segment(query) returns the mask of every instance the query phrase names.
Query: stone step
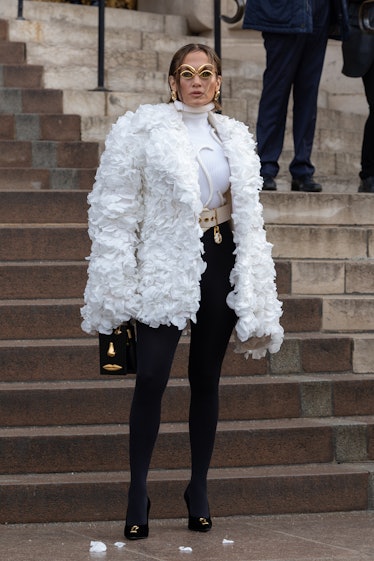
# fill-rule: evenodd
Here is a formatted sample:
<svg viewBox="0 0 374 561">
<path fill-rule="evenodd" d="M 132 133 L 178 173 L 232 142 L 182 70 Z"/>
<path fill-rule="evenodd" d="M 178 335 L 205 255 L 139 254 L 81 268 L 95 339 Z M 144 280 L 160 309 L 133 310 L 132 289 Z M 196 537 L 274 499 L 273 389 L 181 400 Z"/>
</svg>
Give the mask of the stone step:
<svg viewBox="0 0 374 561">
<path fill-rule="evenodd" d="M 354 167 L 354 171 L 349 174 L 357 174 L 356 160 L 360 160 L 360 149 L 362 137 L 362 129 L 358 126 L 356 121 L 357 130 L 335 129 L 333 125 L 328 128 L 319 128 L 318 123 L 314 142 L 315 156 L 320 159 L 326 159 L 326 152 L 333 154 L 337 152 L 349 152 L 349 156 L 345 154 L 343 162 L 335 157 L 327 161 L 330 167 L 335 173 L 338 163 L 343 172 L 349 164 Z M 103 141 L 108 133 L 112 125 L 121 113 L 117 115 L 95 116 L 87 116 L 82 119 L 82 135 L 87 140 Z M 224 112 L 250 124 L 250 130 L 254 135 L 257 115 L 251 119 L 248 119 L 247 112 L 248 105 L 245 110 L 241 109 L 241 103 L 239 99 L 236 105 L 224 94 L 223 101 L 223 108 Z M 284 149 L 288 153 L 280 160 L 287 173 L 289 161 L 287 159 L 293 149 L 292 129 L 290 125 L 286 131 Z M 157 90 L 164 101 L 168 101 L 168 92 L 164 76 L 162 76 Z M 141 88 L 140 83 L 134 78 L 126 91 L 133 91 L 133 88 Z M 108 87 L 114 91 L 119 91 L 120 82 L 111 87 L 112 82 L 108 81 Z M 149 90 L 146 78 L 140 77 L 144 82 L 145 91 Z M 318 158 L 315 165 L 319 165 Z M 92 80 L 97 79 L 93 75 Z M 319 151 L 324 155 L 318 155 Z M 228 102 L 231 107 L 227 107 Z"/>
<path fill-rule="evenodd" d="M 289 261 L 275 261 L 278 294 L 308 295 L 333 294 L 339 295 L 348 294 L 374 294 L 373 275 L 374 261 L 348 260 L 341 261 L 291 260 Z M 27 261 L 0 261 L 0 299 L 13 298 L 44 298 L 63 297 L 62 278 L 66 298 L 78 297 L 82 296 L 87 276 L 87 265 L 85 261 L 47 261 L 43 262 Z M 67 276 L 63 277 L 65 268 Z"/>
<path fill-rule="evenodd" d="M 78 50 L 90 49 L 90 56 L 84 61 L 89 65 L 97 65 L 97 59 L 91 55 L 98 50 L 98 21 L 89 23 L 85 18 L 78 22 L 69 21 L 69 36 L 66 35 L 67 20 L 52 19 L 45 21 L 38 18 L 27 20 L 8 20 L 8 36 L 10 42 L 24 41 L 31 49 L 48 46 L 51 52 L 56 52 L 56 59 L 62 66 L 69 49 L 74 48 Z M 152 27 L 146 24 L 150 14 L 135 14 L 140 24 L 134 26 L 134 13 L 126 12 L 121 14 L 124 26 L 119 27 L 117 22 L 116 26 L 110 25 L 106 16 L 105 27 L 104 46 L 107 51 L 120 50 L 140 51 L 142 50 L 172 55 L 181 45 L 193 42 L 198 38 L 203 43 L 208 43 L 208 38 L 188 34 L 186 28 L 171 28 L 167 31 L 163 21 L 160 26 Z M 67 52 L 58 51 L 62 46 L 67 48 Z M 46 52 L 47 61 L 53 60 Z M 34 55 L 27 50 L 27 56 Z M 76 62 L 71 58 L 74 65 Z"/>
<path fill-rule="evenodd" d="M 374 294 L 374 259 L 363 260 L 357 259 L 336 261 L 332 260 L 298 260 L 294 259 L 289 261 L 283 262 L 276 261 L 277 281 L 278 293 L 284 293 L 318 295 L 319 294 Z"/>
<path fill-rule="evenodd" d="M 45 45 L 37 43 L 27 42 L 27 63 L 32 65 L 36 64 L 41 65 L 47 70 L 48 66 L 75 69 L 91 68 L 97 71 L 97 53 L 93 46 L 88 44 L 83 47 L 77 47 L 65 42 L 63 50 L 61 45 L 50 46 L 46 49 Z M 110 49 L 110 57 L 107 57 L 105 68 L 113 70 L 120 66 L 125 65 L 128 72 L 135 72 L 140 68 L 144 71 L 164 70 L 159 67 L 158 54 L 156 50 L 149 47 L 147 50 L 143 48 L 129 48 L 119 45 L 115 48 Z M 75 85 L 76 89 L 88 89 L 95 86 L 84 82 L 84 73 Z"/>
<path fill-rule="evenodd" d="M 350 152 L 337 152 L 333 149 L 329 151 L 327 150 L 322 150 L 321 146 L 315 145 L 312 155 L 312 162 L 316 169 L 315 176 L 316 180 L 320 175 L 341 176 L 348 175 L 349 177 L 353 176 L 357 178 L 360 170 L 360 143 Z M 284 149 L 279 159 L 279 164 L 281 173 L 288 173 L 288 167 L 294 156 L 293 150 Z"/>
<path fill-rule="evenodd" d="M 50 260 L 63 261 L 84 260 L 89 253 L 90 248 L 90 244 L 87 232 L 87 225 L 77 224 L 59 224 L 29 225 L 25 224 L 17 225 L 0 225 L 0 234 L 3 241 L 0 247 L 0 261 L 39 260 Z"/>
<path fill-rule="evenodd" d="M 339 375 L 333 374 L 316 376 L 304 374 L 284 377 L 265 376 L 260 378 L 256 376 L 222 376 L 220 388 L 220 421 L 234 421 L 270 419 L 277 420 L 283 419 L 316 417 L 323 418 L 337 416 L 374 415 L 374 375 L 360 376 L 356 374 Z M 115 425 L 128 423 L 132 393 L 134 388 L 134 376 L 128 376 L 124 378 L 106 377 L 89 382 L 75 381 L 62 382 L 0 383 L 0 423 L 4 427 L 91 425 Z M 163 401 L 162 421 L 166 423 L 186 422 L 187 417 L 189 394 L 189 385 L 187 379 L 172 377 L 166 390 Z"/>
<path fill-rule="evenodd" d="M 81 299 L 55 299 L 47 300 L 0 300 L 0 309 L 2 317 L 2 322 L 0 326 L 0 339 L 27 339 L 32 332 L 32 338 L 37 339 L 70 338 L 83 337 L 80 328 L 80 315 L 79 310 L 82 303 Z M 361 297 L 331 298 L 325 305 L 323 297 L 287 297 L 283 299 L 283 308 L 282 325 L 287 332 L 303 332 L 320 331 L 323 325 L 329 331 L 339 331 L 341 324 L 344 331 L 370 331 L 370 312 L 374 304 L 374 299 Z M 357 319 L 350 330 L 344 317 L 344 311 L 347 307 L 350 312 L 359 311 L 363 313 L 364 317 Z M 332 316 L 325 319 L 322 313 L 324 307 Z"/>
<path fill-rule="evenodd" d="M 86 63 L 75 68 L 64 61 L 62 68 L 56 65 L 57 56 L 53 54 L 51 47 L 62 38 L 66 44 L 66 38 L 61 31 L 61 22 L 53 22 L 57 29 L 49 29 L 42 33 L 27 21 L 16 27 L 15 36 L 17 38 L 17 28 L 20 36 L 29 38 L 30 53 L 35 45 L 37 57 L 44 44 L 48 44 L 47 54 L 49 51 L 52 67 L 47 64 L 45 80 L 46 87 L 69 87 L 73 88 L 82 87 L 94 89 L 97 84 L 97 73 L 93 67 L 89 70 L 89 61 L 95 59 L 95 57 L 83 55 Z M 109 64 L 118 64 L 112 74 L 111 69 L 106 71 L 106 86 L 112 90 L 122 89 L 128 92 L 133 90 L 141 92 L 148 90 L 147 78 L 150 70 L 143 72 L 144 79 L 141 72 L 133 77 L 133 69 L 123 68 L 130 61 L 131 66 L 132 55 L 123 57 L 111 55 Z M 155 33 L 151 36 L 145 35 L 142 41 L 142 47 L 146 46 L 148 41 L 153 54 L 154 45 L 157 46 L 159 57 L 166 56 L 161 66 L 163 73 L 159 72 L 156 80 L 154 72 L 148 79 L 148 83 L 151 79 L 153 91 L 166 92 L 167 90 L 164 74 L 169 62 L 170 55 L 180 44 L 181 38 L 167 37 L 159 33 Z M 238 68 L 231 68 L 236 63 L 244 65 L 240 58 L 236 61 L 231 59 L 224 60 L 224 73 L 228 80 L 233 83 L 233 87 L 225 81 L 224 91 L 238 90 L 242 92 L 243 99 L 253 99 L 253 90 L 254 76 L 250 74 L 250 88 L 246 96 L 246 88 L 241 85 L 238 89 L 238 82 L 237 75 L 246 77 L 247 73 Z M 240 102 L 228 100 L 228 112 L 241 120 L 249 122 L 255 122 L 255 116 L 252 111 L 250 115 L 240 107 Z M 321 139 L 317 133 L 315 147 L 321 146 L 324 151 L 328 147 L 334 148 L 337 142 L 342 142 L 340 135 L 321 134 Z M 101 127 L 96 132 L 92 131 L 87 138 L 102 141 L 108 131 L 108 127 Z M 96 45 L 91 45 L 96 32 L 91 28 L 87 28 L 86 47 L 91 54 Z M 115 48 L 116 37 L 117 31 L 109 29 L 107 49 Z M 261 89 L 261 81 L 257 75 L 256 97 L 255 102 L 250 103 L 251 108 L 258 106 L 258 99 Z M 325 173 L 335 173 L 337 164 L 330 160 L 330 167 L 325 164 L 324 168 Z M 261 41 L 251 40 L 250 44 L 258 50 L 263 49 Z M 128 42 L 132 50 L 138 43 L 133 36 Z M 285 147 L 291 146 L 292 141 L 291 134 L 287 134 Z M 76 46 L 73 45 L 72 59 L 76 60 Z M 363 126 L 356 125 L 358 136 L 362 131 Z M 349 147 L 359 146 L 360 140 L 351 143 Z M 326 102 L 322 101 L 320 107 L 322 111 Z M 78 33 L 79 41 L 85 36 Z M 131 109 L 131 107 L 124 106 L 123 110 Z M 139 61 L 135 59 L 135 63 L 139 68 Z M 83 52 L 81 44 L 78 52 Z M 352 162 L 347 162 L 348 170 Z M 121 40 L 121 49 L 125 48 Z M 357 160 L 358 151 L 353 160 Z M 192 39 L 186 37 L 185 42 Z M 145 60 L 151 60 L 148 55 Z M 21 29 L 23 24 L 26 29 Z M 110 40 L 114 36 L 114 42 Z M 62 52 L 66 53 L 66 47 Z M 231 79 L 231 73 L 235 79 Z M 121 114 L 123 109 L 117 113 Z M 240 47 L 244 49 L 244 44 Z M 332 126 L 332 131 L 336 130 Z M 344 168 L 341 173 L 345 173 Z M 70 36 L 75 37 L 74 33 Z"/>
<path fill-rule="evenodd" d="M 373 236 L 374 228 L 369 226 L 356 227 L 352 226 L 326 226 L 318 225 L 314 226 L 288 225 L 270 225 L 266 226 L 268 241 L 274 244 L 273 253 L 274 258 L 293 259 L 349 259 L 367 259 L 374 255 L 374 240 Z"/>
<path fill-rule="evenodd" d="M 10 140 L 25 141 L 30 140 L 53 141 L 81 141 L 81 119 L 79 115 L 72 115 L 60 114 L 56 115 L 46 114 L 18 114 L 12 115 L 0 114 L 0 140 Z"/>
<path fill-rule="evenodd" d="M 291 226 L 273 225 L 266 225 L 267 234 L 269 242 L 273 244 L 273 257 L 278 260 L 302 259 L 347 260 L 367 260 L 370 264 L 374 254 L 373 241 L 373 234 L 374 228 L 365 227 L 351 228 L 320 226 L 305 226 L 297 225 Z M 87 233 L 87 225 L 82 223 L 74 224 L 11 224 L 0 224 L 0 232 L 7 245 L 0 246 L 0 261 L 11 261 L 43 259 L 48 260 L 83 260 L 88 255 L 90 248 L 90 243 Z"/>
<path fill-rule="evenodd" d="M 342 193 L 338 196 L 328 193 L 272 192 L 261 191 L 260 195 L 266 227 L 275 226 L 339 226 L 349 228 L 352 223 L 355 227 L 374 226 L 373 197 L 367 193 Z M 27 223 L 31 224 L 60 223 L 70 222 L 87 224 L 87 196 L 90 190 L 49 190 L 20 190 L 16 192 L 5 191 L 0 193 L 2 203 L 0 207 L 0 223 Z M 61 214 L 61 208 L 64 208 L 64 215 Z"/>
<path fill-rule="evenodd" d="M 97 119 L 103 116 L 111 117 L 113 124 L 117 119 L 121 115 L 126 111 L 131 110 L 135 111 L 139 105 L 139 92 L 97 91 L 87 92 L 87 91 L 72 89 L 64 89 L 63 98 L 64 113 L 73 114 L 81 114 L 82 120 L 86 117 L 90 119 Z M 158 103 L 165 100 L 165 95 L 161 95 L 150 90 L 142 93 L 141 99 L 141 103 L 146 104 Z M 106 139 L 104 134 L 102 140 Z M 82 133 L 82 140 L 84 138 Z"/>
<path fill-rule="evenodd" d="M 344 175 L 333 175 L 335 174 L 327 175 L 321 173 L 321 169 L 319 169 L 314 177 L 323 187 L 322 193 L 316 194 L 319 196 L 322 194 L 334 195 L 338 200 L 341 195 L 352 194 L 357 194 L 360 181 L 356 164 Z M 283 170 L 277 177 L 276 180 L 278 192 L 286 193 L 295 193 L 291 191 L 291 177 L 288 171 Z"/>
<path fill-rule="evenodd" d="M 322 323 L 322 330 L 329 332 L 353 332 L 374 331 L 373 319 L 374 315 L 374 299 L 373 295 L 362 296 L 356 295 L 350 296 L 346 295 L 341 297 L 327 296 L 323 298 Z"/>
<path fill-rule="evenodd" d="M 40 88 L 44 85 L 42 84 L 43 74 L 43 66 L 39 65 L 19 64 L 0 64 L 0 86 L 8 88 L 18 88 L 22 87 L 27 88 Z"/>
<path fill-rule="evenodd" d="M 138 102 L 143 103 L 143 98 L 139 101 L 139 96 L 151 92 L 158 95 L 160 100 L 166 101 L 169 93 L 169 88 L 167 84 L 166 71 L 155 71 L 156 65 L 155 57 L 158 53 L 139 51 L 135 52 L 131 51 L 118 53 L 113 53 L 113 57 L 124 59 L 118 63 L 118 67 L 111 68 L 108 64 L 104 71 L 104 87 L 115 96 L 119 93 L 138 93 Z M 55 61 L 49 64 L 43 61 L 44 67 L 44 81 L 46 87 L 66 90 L 70 89 L 85 92 L 95 91 L 98 86 L 98 71 L 95 65 L 89 66 L 81 64 L 77 61 L 74 66 L 70 60 L 61 66 L 57 66 Z M 143 59 L 150 61 L 147 65 L 143 64 Z"/>
<path fill-rule="evenodd" d="M 374 455 L 370 440 L 373 436 L 374 416 L 346 418 L 287 419 L 244 421 L 220 421 L 218 425 L 214 451 L 211 464 L 212 468 L 233 468 L 237 467 L 329 463 L 349 461 L 374 461 Z M 0 445 L 2 452 L 0 459 L 0 474 L 36 473 L 121 471 L 129 456 L 128 445 L 129 425 L 100 424 L 98 425 L 79 425 L 56 427 L 21 427 L 0 429 Z M 151 463 L 152 469 L 187 469 L 190 461 L 188 422 L 188 407 L 186 403 L 184 422 L 162 423 Z"/>
<path fill-rule="evenodd" d="M 9 39 L 8 32 L 8 21 L 6 20 L 0 19 L 0 41 L 6 41 Z"/>
<path fill-rule="evenodd" d="M 279 192 L 263 192 L 260 195 L 264 210 L 264 219 L 266 224 L 277 225 L 294 225 L 339 226 L 344 227 L 374 225 L 374 199 L 367 193 L 342 193 L 338 195 L 329 193 L 319 193 Z"/>
<path fill-rule="evenodd" d="M 363 260 L 370 259 L 374 256 L 373 227 L 308 226 L 296 225 L 291 226 L 273 225 L 266 225 L 267 234 L 269 242 L 273 244 L 273 255 L 275 259 L 316 259 L 335 260 L 359 259 Z M 42 259 L 51 260 L 75 260 L 84 259 L 89 253 L 90 246 L 86 224 L 70 224 L 6 224 L 0 225 L 1 235 L 7 245 L 0 246 L 0 261 L 12 261 Z"/>
<path fill-rule="evenodd" d="M 234 344 L 230 342 L 223 366 L 223 376 L 263 376 L 267 373 L 275 375 L 285 375 L 339 373 L 371 374 L 374 357 L 374 333 L 340 334 L 306 333 L 286 334 L 285 341 L 279 353 L 266 359 L 256 360 L 245 360 L 242 355 L 234 354 Z M 96 380 L 100 378 L 98 370 L 98 337 L 60 339 L 53 336 L 54 327 L 52 325 L 52 338 L 44 340 L 30 339 L 1 340 L 0 345 L 1 364 L 0 375 L 1 381 L 10 382 L 72 380 Z M 184 334 L 178 347 L 172 370 L 172 377 L 187 377 L 186 365 L 188 358 L 188 336 Z"/>
<path fill-rule="evenodd" d="M 50 168 L 95 168 L 98 164 L 98 144 L 94 142 L 72 141 L 40 140 L 0 140 L 0 167 L 37 168 L 37 169 Z"/>
<path fill-rule="evenodd" d="M 10 114 L 29 113 L 54 114 L 63 112 L 62 100 L 63 98 L 63 92 L 60 90 L 33 88 L 0 88 L 0 113 L 5 114 Z"/>
<path fill-rule="evenodd" d="M 0 64 L 21 64 L 26 62 L 26 46 L 24 42 L 10 42 L 6 40 L 0 40 Z"/>
<path fill-rule="evenodd" d="M 372 490 L 370 480 L 373 467 L 370 462 L 349 464 L 324 464 L 300 466 L 279 466 L 244 468 L 211 469 L 209 479 L 210 508 L 213 516 L 256 515 L 305 512 L 319 512 L 367 510 Z M 129 478 L 129 472 L 112 472 L 84 473 L 8 475 L 0 476 L 1 523 L 56 522 L 93 520 L 124 520 Z M 151 516 L 155 518 L 187 517 L 186 508 L 182 497 L 190 476 L 188 470 L 150 470 L 148 488 L 152 503 Z"/>
<path fill-rule="evenodd" d="M 33 32 L 33 26 L 40 27 L 45 33 L 43 22 L 56 24 L 57 21 L 70 26 L 79 25 L 89 26 L 95 30 L 98 25 L 98 9 L 94 7 L 49 2 L 47 3 L 28 0 L 23 3 L 23 15 L 29 24 L 30 32 Z M 105 24 L 108 29 L 145 31 L 163 33 L 186 34 L 187 29 L 186 17 L 178 15 L 147 13 L 134 10 L 120 10 L 113 8 L 105 8 Z M 25 31 L 28 25 L 22 20 L 14 19 L 17 15 L 17 6 L 7 1 L 2 0 L 0 7 L 0 17 L 5 18 L 9 22 L 8 38 L 13 41 L 18 29 Z M 36 19 L 39 23 L 35 24 Z"/>
<path fill-rule="evenodd" d="M 146 74 L 141 70 L 129 77 L 128 72 L 121 69 L 119 76 L 124 72 L 123 82 L 114 72 L 112 80 L 119 80 L 119 83 L 112 82 L 111 91 L 85 91 L 68 87 L 68 82 L 72 77 L 71 69 L 62 70 L 58 73 L 66 72 L 66 79 L 60 78 L 65 83 L 64 92 L 64 112 L 69 113 L 80 113 L 82 117 L 82 138 L 103 142 L 112 125 L 125 111 L 130 110 L 134 111 L 139 105 L 139 93 L 142 93 L 141 103 L 153 103 L 164 102 L 168 100 L 168 91 L 165 74 L 152 72 Z M 347 167 L 356 163 L 360 148 L 364 119 L 362 115 L 345 114 L 339 111 L 331 112 L 333 116 L 330 123 L 328 110 L 320 109 L 315 140 L 315 153 L 312 158 L 317 157 L 328 165 L 328 173 L 335 176 L 337 167 L 344 167 L 344 172 L 351 176 L 356 174 L 356 170 L 346 171 Z M 226 80 L 223 90 L 223 112 L 249 124 L 251 132 L 255 135 L 259 94 L 246 94 L 242 92 L 242 98 L 229 97 L 237 93 L 237 88 L 231 93 L 231 81 L 234 85 L 235 81 L 230 79 L 229 88 Z M 289 120 L 285 140 L 285 154 L 281 161 L 283 167 L 287 170 L 292 157 L 292 133 L 291 120 Z M 338 158 L 334 154 L 344 147 L 350 152 Z M 89 78 L 96 88 L 97 78 L 92 70 Z M 118 86 L 126 84 L 126 91 L 118 91 Z M 331 153 L 330 159 L 325 155 L 326 151 Z M 148 80 L 152 81 L 151 88 Z M 250 87 L 253 81 L 249 81 Z M 316 165 L 321 166 L 319 161 Z"/>
<path fill-rule="evenodd" d="M 42 190 L 81 189 L 86 191 L 91 189 L 94 182 L 97 166 L 93 168 L 80 169 L 74 168 L 51 168 L 47 169 L 27 168 L 18 168 L 2 167 L 0 175 L 0 189 L 3 194 L 6 191 Z"/>
<path fill-rule="evenodd" d="M 318 298 L 283 295 L 283 306 L 284 312 L 281 322 L 285 330 L 290 331 L 318 331 L 348 333 L 359 332 L 368 332 L 373 331 L 374 297 L 373 294 L 365 295 L 322 295 Z"/>
<path fill-rule="evenodd" d="M 56 262 L 54 261 L 46 261 L 41 263 L 23 261 L 23 262 L 0 263 L 0 297 L 2 300 L 11 299 L 16 299 L 21 297 L 26 299 L 81 298 L 84 292 L 85 286 L 87 279 L 87 262 L 69 261 Z"/>
<path fill-rule="evenodd" d="M 328 295 L 361 294 L 374 295 L 374 261 L 365 262 L 357 261 L 337 261 L 333 262 L 319 261 L 294 261 L 276 262 L 277 282 L 277 290 L 280 295 L 286 294 L 311 296 L 323 294 Z M 27 261 L 0 262 L 0 299 L 16 299 L 21 297 L 26 299 L 43 298 L 78 298 L 82 296 L 87 278 L 87 261 L 47 261 L 41 262 Z"/>
<path fill-rule="evenodd" d="M 268 373 L 275 375 L 291 375 L 321 373 L 354 372 L 358 374 L 366 374 L 371 372 L 374 358 L 374 333 L 344 334 L 346 335 L 303 332 L 298 334 L 286 333 L 285 341 L 279 353 L 268 358 L 259 360 L 246 359 L 234 352 L 234 344 L 230 343 L 224 362 L 223 371 L 224 376 L 233 376 L 264 375 Z M 98 344 L 97 337 L 59 339 L 58 331 L 54 337 L 54 328 L 52 324 L 52 338 L 42 340 L 26 338 L 0 341 L 0 350 L 1 360 L 0 379 L 5 382 L 72 380 L 96 380 L 100 378 L 98 370 Z M 172 377 L 187 377 L 186 365 L 188 358 L 188 336 L 184 334 L 178 347 L 172 370 Z M 32 330 L 27 336 L 34 335 Z"/>
<path fill-rule="evenodd" d="M 5 191 L 0 194 L 2 203 L 0 207 L 0 223 L 25 223 L 29 224 L 62 223 L 80 223 L 87 226 L 87 209 L 88 211 L 87 199 L 88 191 L 79 190 L 60 191 L 56 190 L 38 191 L 16 191 L 18 192 Z"/>
<path fill-rule="evenodd" d="M 301 332 L 299 333 L 286 333 L 285 342 L 278 354 L 259 360 L 246 359 L 241 355 L 234 352 L 234 343 L 230 342 L 224 361 L 222 372 L 224 376 L 263 376 L 267 374 L 278 375 L 295 375 L 354 372 L 358 374 L 371 373 L 374 356 L 374 333 L 336 334 Z M 45 327 L 48 339 L 37 339 L 33 328 L 25 329 L 22 336 L 12 340 L 0 339 L 0 381 L 7 382 L 89 380 L 103 379 L 99 374 L 98 349 L 98 336 L 85 337 L 79 329 L 80 318 L 78 309 L 75 317 L 76 335 L 69 332 L 65 339 L 59 334 L 61 319 L 55 329 L 53 320 Z M 187 377 L 187 366 L 189 350 L 189 337 L 187 331 L 182 337 L 178 346 L 172 369 L 172 377 L 183 378 Z"/>
</svg>

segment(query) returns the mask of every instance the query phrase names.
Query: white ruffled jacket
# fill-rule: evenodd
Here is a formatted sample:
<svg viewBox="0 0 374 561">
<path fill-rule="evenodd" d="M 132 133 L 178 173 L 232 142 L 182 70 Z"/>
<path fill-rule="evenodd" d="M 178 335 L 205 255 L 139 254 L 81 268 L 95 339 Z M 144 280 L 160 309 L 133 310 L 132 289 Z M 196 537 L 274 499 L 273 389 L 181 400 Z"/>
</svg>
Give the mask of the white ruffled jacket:
<svg viewBox="0 0 374 561">
<path fill-rule="evenodd" d="M 89 208 L 89 235 L 92 242 L 84 300 L 82 329 L 89 334 L 108 333 L 124 321 L 133 318 L 154 327 L 164 324 L 185 328 L 188 320 L 195 321 L 200 299 L 200 280 L 206 266 L 202 258 L 203 248 L 199 218 L 202 207 L 198 177 L 198 166 L 181 113 L 171 104 L 141 105 L 135 113 L 128 112 L 117 120 L 108 135 L 92 191 L 88 196 Z M 243 123 L 216 113 L 209 113 L 209 119 L 221 139 L 231 172 L 232 219 L 236 252 L 236 260 L 230 278 L 233 289 L 227 300 L 229 306 L 235 310 L 238 319 L 235 327 L 238 351 L 259 358 L 279 350 L 283 339 L 283 329 L 278 321 L 282 314 L 281 303 L 277 298 L 274 263 L 271 254 L 272 246 L 266 239 L 259 193 L 262 183 L 259 172 L 260 166 L 253 138 Z"/>
</svg>

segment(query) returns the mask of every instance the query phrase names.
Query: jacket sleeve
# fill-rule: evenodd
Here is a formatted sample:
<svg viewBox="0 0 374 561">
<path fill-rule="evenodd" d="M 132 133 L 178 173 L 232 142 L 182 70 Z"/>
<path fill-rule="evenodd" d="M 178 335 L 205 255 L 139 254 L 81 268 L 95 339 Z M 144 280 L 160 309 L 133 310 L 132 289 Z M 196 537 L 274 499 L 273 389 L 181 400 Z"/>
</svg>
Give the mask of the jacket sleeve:
<svg viewBox="0 0 374 561">
<path fill-rule="evenodd" d="M 226 153 L 229 158 L 231 173 L 231 189 L 233 208 L 234 239 L 236 246 L 236 258 L 234 267 L 231 272 L 230 279 L 233 289 L 228 295 L 227 302 L 230 307 L 235 310 L 238 319 L 235 327 L 236 351 L 256 359 L 264 357 L 267 351 L 274 353 L 278 352 L 282 344 L 284 332 L 279 320 L 282 315 L 282 304 L 278 298 L 275 280 L 276 274 L 272 253 L 272 244 L 267 241 L 264 225 L 263 210 L 259 195 L 262 185 L 260 173 L 260 161 L 255 149 L 254 139 L 244 124 L 231 120 L 233 141 L 225 142 Z"/>
<path fill-rule="evenodd" d="M 137 284 L 136 252 L 138 240 L 138 225 L 142 218 L 140 161 L 141 163 L 141 135 L 134 133 L 133 122 L 136 118 L 136 114 L 129 112 L 117 120 L 107 137 L 92 191 L 88 196 L 89 209 L 88 214 L 88 233 L 91 240 L 91 252 L 88 258 L 88 279 L 84 294 L 84 305 L 81 310 L 83 321 L 81 325 L 85 332 L 92 334 L 96 332 L 109 333 L 122 322 L 131 318 L 137 308 L 136 288 Z"/>
</svg>

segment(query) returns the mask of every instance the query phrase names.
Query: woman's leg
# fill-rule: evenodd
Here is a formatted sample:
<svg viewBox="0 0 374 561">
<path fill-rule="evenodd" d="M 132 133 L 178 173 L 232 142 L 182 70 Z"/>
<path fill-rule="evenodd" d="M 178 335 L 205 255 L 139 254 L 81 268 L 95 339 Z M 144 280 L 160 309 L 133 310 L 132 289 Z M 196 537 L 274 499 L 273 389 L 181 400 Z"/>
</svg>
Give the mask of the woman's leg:
<svg viewBox="0 0 374 561">
<path fill-rule="evenodd" d="M 158 433 L 160 422 L 162 396 L 167 384 L 174 355 L 181 333 L 176 326 L 163 326 L 156 328 L 137 322 L 137 346 L 138 364 L 135 389 L 130 414 L 130 461 L 131 481 L 129 491 L 126 524 L 130 525 L 135 524 L 147 524 L 147 491 L 146 484 L 149 467 L 153 450 Z"/>
<path fill-rule="evenodd" d="M 369 177 L 374 177 L 374 65 L 373 63 L 368 72 L 362 77 L 365 89 L 365 92 L 369 107 L 369 114 L 365 125 L 362 146 L 361 171 L 360 175 L 361 179 L 365 179 Z"/>
<path fill-rule="evenodd" d="M 207 262 L 207 268 L 201 280 L 201 301 L 196 324 L 191 323 L 191 339 L 189 365 L 189 376 L 191 395 L 189 421 L 191 456 L 191 479 L 188 491 L 190 503 L 190 514 L 194 517 L 209 517 L 207 493 L 207 476 L 213 450 L 218 418 L 218 396 L 221 367 L 236 318 L 234 311 L 227 306 L 226 299 L 231 289 L 229 278 L 235 259 L 233 253 L 235 248 L 229 224 L 220 225 L 223 240 L 221 244 L 216 244 L 213 239 L 213 227 L 205 233 L 203 239 L 205 251 L 204 258 Z"/>
</svg>

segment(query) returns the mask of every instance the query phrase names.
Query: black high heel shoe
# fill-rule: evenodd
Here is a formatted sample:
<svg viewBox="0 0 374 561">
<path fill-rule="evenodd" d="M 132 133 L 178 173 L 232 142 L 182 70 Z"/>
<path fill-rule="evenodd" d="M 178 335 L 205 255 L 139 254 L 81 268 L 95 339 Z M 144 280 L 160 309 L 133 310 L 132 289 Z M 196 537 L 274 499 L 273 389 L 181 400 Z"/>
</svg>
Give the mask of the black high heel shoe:
<svg viewBox="0 0 374 561">
<path fill-rule="evenodd" d="M 208 532 L 212 527 L 212 521 L 210 517 L 197 517 L 191 516 L 190 511 L 190 503 L 188 493 L 188 486 L 184 494 L 184 500 L 185 500 L 188 512 L 188 529 L 193 531 L 202 532 Z"/>
<path fill-rule="evenodd" d="M 124 530 L 124 535 L 127 539 L 131 540 L 135 540 L 147 538 L 149 534 L 149 527 L 148 522 L 150 507 L 151 505 L 150 500 L 148 497 L 147 510 L 147 523 L 142 525 L 135 525 L 137 524 L 127 525 L 126 523 Z"/>
</svg>

